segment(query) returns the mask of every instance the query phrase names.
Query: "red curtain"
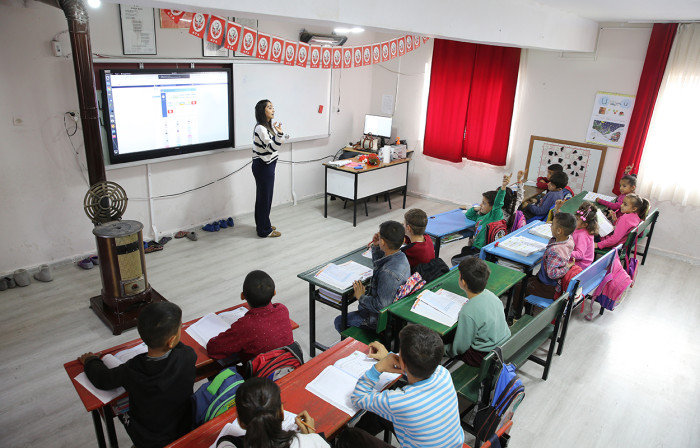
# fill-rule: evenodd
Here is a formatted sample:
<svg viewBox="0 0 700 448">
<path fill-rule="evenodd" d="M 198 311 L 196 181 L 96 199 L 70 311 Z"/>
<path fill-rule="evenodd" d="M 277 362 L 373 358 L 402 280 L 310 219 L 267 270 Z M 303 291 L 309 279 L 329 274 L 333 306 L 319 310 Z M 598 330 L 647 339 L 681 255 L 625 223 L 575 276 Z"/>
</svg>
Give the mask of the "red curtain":
<svg viewBox="0 0 700 448">
<path fill-rule="evenodd" d="M 461 162 L 462 158 L 466 115 L 476 51 L 476 45 L 472 44 L 440 39 L 435 39 L 433 52 L 430 87 L 427 110 L 426 124 L 423 153 L 429 156 L 453 162 Z"/>
<path fill-rule="evenodd" d="M 488 163 L 492 165 L 505 166 L 517 83 L 521 50 L 517 48 L 478 45 L 469 99 L 466 123 L 466 135 L 463 156 L 470 160 Z"/>
<path fill-rule="evenodd" d="M 495 165 L 505 165 L 519 65 L 520 49 L 491 46 L 445 40 L 435 39 L 432 64 L 430 91 L 428 101 L 424 146 L 424 155 L 459 163 L 463 157 Z"/>
<path fill-rule="evenodd" d="M 637 172 L 642 155 L 644 146 L 658 93 L 663 77 L 678 24 L 654 24 L 643 68 L 638 87 L 635 103 L 623 149 L 617 171 L 615 184 L 613 190 L 615 194 L 619 194 L 619 180 L 622 176 L 626 166 L 633 165 L 633 172 Z"/>
</svg>

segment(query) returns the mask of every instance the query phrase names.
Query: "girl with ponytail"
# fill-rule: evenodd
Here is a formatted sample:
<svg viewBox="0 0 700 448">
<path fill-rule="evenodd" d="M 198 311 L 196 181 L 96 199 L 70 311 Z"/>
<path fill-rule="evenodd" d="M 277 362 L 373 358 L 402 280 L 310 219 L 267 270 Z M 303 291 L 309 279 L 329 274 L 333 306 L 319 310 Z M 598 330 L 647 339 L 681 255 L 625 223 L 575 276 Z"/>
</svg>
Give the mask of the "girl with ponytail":
<svg viewBox="0 0 700 448">
<path fill-rule="evenodd" d="M 236 391 L 236 403 L 239 425 L 247 432 L 243 437 L 223 436 L 217 442 L 217 448 L 329 448 L 323 437 L 315 433 L 315 422 L 305 410 L 296 417 L 295 421 L 301 433 L 282 429 L 284 414 L 279 388 L 272 380 L 254 377 L 249 379 Z"/>
<path fill-rule="evenodd" d="M 610 218 L 615 225 L 614 232 L 602 238 L 596 244 L 596 248 L 601 249 L 612 247 L 623 242 L 629 233 L 646 218 L 649 210 L 649 201 L 633 193 L 626 195 L 620 209 L 620 218 L 613 212 L 610 213 Z"/>
</svg>

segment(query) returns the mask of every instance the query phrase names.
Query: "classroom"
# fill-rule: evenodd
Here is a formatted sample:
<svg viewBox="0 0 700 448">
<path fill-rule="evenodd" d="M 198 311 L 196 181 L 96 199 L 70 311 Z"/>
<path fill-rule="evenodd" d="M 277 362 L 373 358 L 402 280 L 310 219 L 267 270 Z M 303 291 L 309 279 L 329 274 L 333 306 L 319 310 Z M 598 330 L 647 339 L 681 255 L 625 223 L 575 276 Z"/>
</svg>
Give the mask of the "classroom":
<svg viewBox="0 0 700 448">
<path fill-rule="evenodd" d="M 286 90 L 293 99 L 323 70 L 308 68 L 310 79 L 281 79 L 269 88 L 279 93 L 274 119 L 283 123 L 324 118 L 328 131 L 319 137 L 294 140 L 294 128 L 284 127 L 293 140 L 279 150 L 271 215 L 281 238 L 258 238 L 254 215 L 256 189 L 250 166 L 252 142 L 167 159 L 111 164 L 104 149 L 106 179 L 124 188 L 129 201 L 123 218 L 143 223 L 143 241 L 171 237 L 179 231 L 196 231 L 198 240 L 172 239 L 161 251 L 145 254 L 149 282 L 164 298 L 181 306 L 183 323 L 241 303 L 239 296 L 246 273 L 258 269 L 268 272 L 276 283 L 275 302 L 283 303 L 298 326 L 293 335 L 310 361 L 308 284 L 297 275 L 368 243 L 383 221 L 403 221 L 406 210 L 418 207 L 431 216 L 478 202 L 483 192 L 500 186 L 502 177 L 526 168 L 532 135 L 584 143 L 597 91 L 636 96 L 654 23 L 688 23 L 700 20 L 700 8 L 695 0 L 620 2 L 561 0 L 480 2 L 358 1 L 283 2 L 135 1 L 130 3 L 154 12 L 155 54 L 125 54 L 119 3 L 104 0 L 98 8 L 87 7 L 93 63 L 102 67 L 167 64 L 171 67 L 243 67 L 252 60 L 241 55 L 203 56 L 203 41 L 182 29 L 161 28 L 160 8 L 170 8 L 256 22 L 258 31 L 298 42 L 301 30 L 329 36 L 336 27 L 363 27 L 364 33 L 348 34 L 343 47 L 371 45 L 410 34 L 426 38 L 412 51 L 383 63 L 327 71 L 319 88 L 327 88 L 323 111 L 315 105 L 301 110 L 284 100 Z M 95 446 L 95 428 L 62 365 L 89 351 L 97 352 L 139 338 L 133 327 L 115 336 L 88 306 L 101 287 L 100 269 L 82 270 L 77 264 L 97 252 L 93 228 L 82 203 L 90 184 L 80 117 L 69 113 L 80 111 L 66 15 L 50 0 L 5 0 L 0 3 L 0 111 L 0 192 L 0 279 L 22 268 L 33 273 L 44 263 L 52 268 L 54 281 L 0 291 L 0 338 L 4 363 L 0 373 L 0 446 Z M 527 393 L 512 422 L 510 447 L 692 446 L 700 436 L 699 382 L 691 380 L 700 367 L 700 351 L 693 335 L 700 321 L 696 289 L 700 287 L 700 237 L 693 231 L 700 219 L 697 182 L 690 182 L 685 200 L 657 194 L 648 198 L 659 213 L 649 253 L 622 307 L 588 322 L 574 309 L 563 355 L 554 357 L 547 381 L 542 380 L 542 367 L 529 361 L 518 371 Z M 422 154 L 433 50 L 436 39 L 520 48 L 518 77 L 505 165 L 497 166 L 466 159 L 451 162 Z M 406 192 L 365 202 L 353 201 L 326 200 L 324 165 L 341 149 L 362 139 L 366 115 L 392 116 L 392 140 L 405 140 L 412 157 L 407 165 Z M 332 324 L 339 311 L 323 304 L 315 305 L 315 339 L 328 346 L 340 340 Z M 607 146 L 596 191 L 612 194 L 623 148 Z M 697 159 L 697 144 L 691 141 L 673 147 L 675 165 Z M 201 230 L 205 224 L 232 217 L 236 225 L 214 232 Z M 448 263 L 462 244 L 446 244 L 439 256 Z M 120 446 L 132 446 L 121 424 L 115 425 Z M 247 140 L 253 133 L 245 128 L 235 139 Z M 474 447 L 474 437 L 466 433 L 465 442 Z M 640 183 L 647 178 L 641 165 Z"/>
</svg>

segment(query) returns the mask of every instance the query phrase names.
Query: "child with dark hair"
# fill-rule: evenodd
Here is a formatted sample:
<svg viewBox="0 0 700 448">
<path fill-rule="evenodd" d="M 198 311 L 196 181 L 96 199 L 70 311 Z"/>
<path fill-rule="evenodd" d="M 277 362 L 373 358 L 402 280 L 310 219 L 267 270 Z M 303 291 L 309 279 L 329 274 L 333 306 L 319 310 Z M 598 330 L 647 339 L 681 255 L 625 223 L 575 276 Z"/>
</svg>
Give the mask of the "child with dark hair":
<svg viewBox="0 0 700 448">
<path fill-rule="evenodd" d="M 574 243 L 574 248 L 571 255 L 572 259 L 582 270 L 588 267 L 594 261 L 594 236 L 597 235 L 599 230 L 597 218 L 597 208 L 590 202 L 584 201 L 575 213 L 576 221 L 576 227 L 572 235 L 572 239 Z M 558 201 L 555 210 L 558 214 L 559 209 L 564 201 Z"/>
<path fill-rule="evenodd" d="M 157 302 L 146 305 L 139 314 L 137 327 L 139 334 L 148 348 L 147 353 L 138 355 L 125 363 L 111 369 L 94 353 L 86 353 L 79 357 L 79 361 L 84 365 L 86 375 L 95 386 L 101 389 L 112 389 L 123 386 L 129 394 L 129 411 L 119 416 L 136 448 L 162 447 L 191 431 L 193 424 L 192 397 L 195 374 L 196 355 L 193 349 L 180 343 L 182 311 L 176 304 L 168 302 Z"/>
<path fill-rule="evenodd" d="M 209 356 L 215 359 L 228 359 L 232 362 L 247 361 L 262 353 L 294 343 L 288 308 L 280 303 L 271 303 L 272 297 L 276 294 L 274 281 L 268 274 L 260 270 L 254 270 L 249 273 L 244 280 L 241 300 L 247 301 L 251 309 L 242 317 L 232 324 L 230 328 L 209 340 L 206 348 Z"/>
<path fill-rule="evenodd" d="M 351 326 L 375 330 L 379 312 L 393 302 L 397 290 L 411 275 L 410 266 L 406 256 L 400 249 L 403 242 L 405 233 L 403 225 L 395 221 L 386 221 L 380 225 L 379 232 L 375 233 L 370 244 L 373 262 L 373 273 L 369 295 L 361 281 L 355 281 L 353 285 L 354 296 L 358 301 L 358 311 L 349 312 L 347 316 L 347 325 Z M 336 330 L 341 332 L 346 328 L 342 328 L 341 316 L 337 316 L 334 323 Z"/>
<path fill-rule="evenodd" d="M 596 198 L 596 202 L 615 212 L 616 218 L 620 218 L 622 214 L 620 210 L 626 196 L 635 192 L 636 188 L 637 179 L 636 175 L 626 174 L 619 180 L 619 189 L 620 193 L 613 202 L 606 201 L 600 198 Z"/>
<path fill-rule="evenodd" d="M 552 164 L 548 166 L 547 171 L 547 177 L 542 176 L 537 178 L 536 183 L 537 188 L 544 189 L 546 190 L 548 188 L 548 184 L 552 176 L 556 172 L 563 172 L 563 166 L 557 163 L 556 164 Z"/>
<path fill-rule="evenodd" d="M 508 232 L 512 229 L 514 222 L 514 216 L 516 212 L 520 207 L 524 198 L 524 171 L 520 170 L 517 174 L 516 189 L 514 192 L 511 188 L 507 188 L 504 200 L 503 211 L 503 219 L 505 219 Z"/>
<path fill-rule="evenodd" d="M 471 366 L 480 366 L 485 355 L 493 349 L 507 341 L 511 334 L 506 321 L 501 300 L 490 291 L 485 289 L 490 273 L 488 265 L 482 260 L 478 258 L 467 258 L 461 262 L 458 269 L 460 273 L 459 285 L 469 299 L 459 312 L 456 332 L 453 342 L 445 347 L 445 354 L 451 357 L 459 356 L 465 363 Z"/>
<path fill-rule="evenodd" d="M 525 296 L 534 295 L 544 298 L 552 299 L 555 294 L 557 284 L 574 264 L 570 257 L 575 246 L 571 235 L 574 231 L 576 226 L 576 220 L 571 213 L 559 213 L 554 216 L 551 227 L 552 236 L 544 252 L 541 263 L 541 267 L 537 275 L 528 280 Z M 522 300 L 518 290 L 514 294 L 513 308 L 509 313 L 509 319 L 521 316 Z"/>
<path fill-rule="evenodd" d="M 461 448 L 464 440 L 464 434 L 461 426 L 457 398 L 450 374 L 445 368 L 440 365 L 444 350 L 443 342 L 437 333 L 423 326 L 410 324 L 400 330 L 399 337 L 401 350 L 399 354 L 390 353 L 380 342 L 374 342 L 370 344 L 369 356 L 379 361 L 360 378 L 351 397 L 353 404 L 374 414 L 373 417 L 385 419 L 388 426 L 392 426 L 401 448 Z M 374 389 L 382 372 L 405 373 L 408 385 L 400 389 L 379 392 Z"/>
<path fill-rule="evenodd" d="M 546 216 L 550 209 L 554 207 L 557 200 L 564 199 L 566 194 L 564 190 L 568 183 L 568 176 L 563 171 L 558 171 L 553 173 L 548 183 L 548 192 L 535 204 L 529 204 L 522 209 L 528 220 L 531 220 L 535 217 L 542 216 Z"/>
<path fill-rule="evenodd" d="M 424 233 L 427 226 L 428 220 L 427 214 L 422 210 L 418 209 L 411 209 L 405 213 L 404 218 L 405 236 L 404 241 L 405 245 L 400 249 L 406 255 L 412 272 L 417 265 L 429 262 L 436 257 L 434 247 L 431 237 Z"/>
<path fill-rule="evenodd" d="M 629 233 L 646 218 L 649 210 L 649 201 L 635 194 L 631 193 L 624 198 L 620 211 L 620 218 L 613 212 L 610 213 L 610 218 L 615 225 L 614 230 L 612 233 L 603 237 L 596 243 L 595 248 L 602 249 L 613 247 L 623 242 Z"/>
<path fill-rule="evenodd" d="M 280 389 L 271 379 L 253 377 L 244 382 L 236 392 L 236 405 L 239 425 L 247 432 L 242 438 L 229 435 L 219 438 L 216 444 L 216 448 L 329 448 L 328 444 L 322 436 L 315 433 L 315 421 L 305 410 L 296 416 L 296 422 L 301 434 L 282 429 L 282 424 L 284 417 L 284 411 L 281 400 Z"/>
</svg>

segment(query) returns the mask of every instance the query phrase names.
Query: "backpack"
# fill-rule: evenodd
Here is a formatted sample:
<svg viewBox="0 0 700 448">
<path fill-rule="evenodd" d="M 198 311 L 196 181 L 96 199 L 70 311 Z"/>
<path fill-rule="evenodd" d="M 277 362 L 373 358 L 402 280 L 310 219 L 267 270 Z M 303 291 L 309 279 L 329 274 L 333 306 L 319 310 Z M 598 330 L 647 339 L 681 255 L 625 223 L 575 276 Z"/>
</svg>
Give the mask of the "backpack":
<svg viewBox="0 0 700 448">
<path fill-rule="evenodd" d="M 474 427 L 476 434 L 478 440 L 490 440 L 497 430 L 502 418 L 506 411 L 512 407 L 513 413 L 524 397 L 524 386 L 515 371 L 516 367 L 512 364 L 506 364 L 504 363 L 500 347 L 496 347 L 493 351 L 496 355 L 501 365 L 500 372 L 493 393 L 493 397 L 489 405 L 477 410 L 474 421 Z"/>
<path fill-rule="evenodd" d="M 609 269 L 608 272 L 592 295 L 592 300 L 599 302 L 602 307 L 611 311 L 621 302 L 625 292 L 632 282 L 631 278 L 622 266 L 619 260 L 619 257 L 615 256 Z M 591 304 L 591 313 L 588 315 L 592 315 L 592 301 Z"/>
<path fill-rule="evenodd" d="M 504 219 L 492 222 L 488 224 L 487 245 L 505 236 L 508 232 L 506 221 Z"/>
<path fill-rule="evenodd" d="M 298 342 L 293 342 L 292 344 L 257 355 L 256 357 L 244 364 L 241 371 L 244 378 L 256 377 L 265 378 L 275 381 L 279 379 L 299 367 L 304 363 L 302 350 Z"/>
<path fill-rule="evenodd" d="M 441 276 L 449 271 L 449 268 L 445 262 L 440 258 L 437 257 L 428 262 L 420 264 L 415 267 L 415 273 L 418 273 L 426 282 L 430 282 Z"/>
<path fill-rule="evenodd" d="M 512 232 L 522 227 L 526 224 L 526 220 L 525 216 L 521 210 L 517 210 L 513 216 L 512 220 L 513 220 L 510 232 Z"/>
<path fill-rule="evenodd" d="M 420 273 L 416 272 L 411 275 L 405 283 L 398 287 L 394 300 L 395 302 L 405 297 L 422 288 L 426 283 L 422 278 Z"/>
<path fill-rule="evenodd" d="M 212 380 L 207 383 L 202 385 L 193 395 L 195 414 L 195 426 L 199 426 L 204 423 L 223 413 L 235 405 L 236 392 L 238 388 L 244 382 L 244 378 L 239 374 L 235 368 L 228 368 L 223 370 Z"/>
<path fill-rule="evenodd" d="M 634 257 L 630 258 L 628 253 L 625 254 L 625 269 L 631 280 L 631 284 L 630 287 L 633 287 L 635 281 L 639 263 L 639 261 L 637 258 L 637 246 L 638 236 L 635 240 Z"/>
</svg>

